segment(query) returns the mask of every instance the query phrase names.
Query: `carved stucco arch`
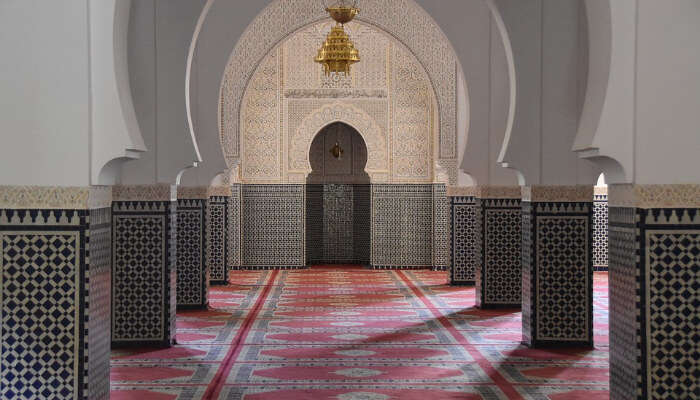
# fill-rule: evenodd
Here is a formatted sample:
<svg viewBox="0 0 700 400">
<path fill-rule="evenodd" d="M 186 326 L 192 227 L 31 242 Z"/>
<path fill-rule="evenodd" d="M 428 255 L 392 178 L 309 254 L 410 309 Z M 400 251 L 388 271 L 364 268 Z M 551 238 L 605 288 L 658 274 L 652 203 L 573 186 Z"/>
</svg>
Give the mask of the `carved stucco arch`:
<svg viewBox="0 0 700 400">
<path fill-rule="evenodd" d="M 289 156 L 289 166 L 291 171 L 298 172 L 306 177 L 312 170 L 309 158 L 312 143 L 317 134 L 324 128 L 332 123 L 341 122 L 350 126 L 358 132 L 365 142 L 368 157 L 365 170 L 374 182 L 379 175 L 388 176 L 388 166 L 386 136 L 381 128 L 371 116 L 364 111 L 348 103 L 337 102 L 322 106 L 303 119 L 294 134 Z"/>
<path fill-rule="evenodd" d="M 447 169 L 451 180 L 456 183 L 458 153 L 456 131 L 456 77 L 457 65 L 455 52 L 446 36 L 428 13 L 412 0 L 384 0 L 380 1 L 360 1 L 361 13 L 357 19 L 381 29 L 405 46 L 416 58 L 426 72 L 435 92 L 438 110 L 439 141 L 438 146 L 438 163 Z M 240 156 L 239 126 L 242 100 L 248 84 L 259 64 L 267 54 L 291 34 L 309 25 L 329 18 L 317 0 L 278 0 L 265 8 L 246 29 L 230 55 L 221 85 L 220 106 L 221 131 L 220 139 L 225 160 L 229 168 L 238 165 Z"/>
</svg>

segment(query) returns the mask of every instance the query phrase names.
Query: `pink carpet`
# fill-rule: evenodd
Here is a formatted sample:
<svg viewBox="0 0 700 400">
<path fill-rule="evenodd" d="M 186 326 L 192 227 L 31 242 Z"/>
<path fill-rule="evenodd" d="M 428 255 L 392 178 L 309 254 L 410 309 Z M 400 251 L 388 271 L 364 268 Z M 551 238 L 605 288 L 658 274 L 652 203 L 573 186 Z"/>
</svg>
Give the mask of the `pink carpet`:
<svg viewBox="0 0 700 400">
<path fill-rule="evenodd" d="M 520 345 L 521 316 L 517 310 L 479 310 L 474 308 L 474 288 L 448 286 L 446 272 L 420 271 L 373 271 L 347 266 L 329 267 L 298 271 L 231 272 L 230 287 L 212 288 L 210 311 L 179 312 L 177 326 L 178 345 L 170 349 L 137 349 L 114 351 L 112 357 L 112 399 L 246 399 L 269 400 L 326 399 L 338 400 L 513 399 L 589 400 L 608 399 L 608 318 L 607 273 L 596 273 L 594 296 L 596 349 L 533 350 Z"/>
</svg>

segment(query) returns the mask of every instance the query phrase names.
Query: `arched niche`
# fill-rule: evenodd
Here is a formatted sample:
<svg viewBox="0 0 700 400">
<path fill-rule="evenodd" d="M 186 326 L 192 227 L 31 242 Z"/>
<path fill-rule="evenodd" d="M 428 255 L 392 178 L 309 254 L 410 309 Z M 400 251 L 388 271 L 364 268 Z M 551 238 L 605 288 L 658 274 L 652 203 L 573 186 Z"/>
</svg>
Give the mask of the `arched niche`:
<svg viewBox="0 0 700 400">
<path fill-rule="evenodd" d="M 367 146 L 361 134 L 351 126 L 342 122 L 336 122 L 326 126 L 316 134 L 311 143 L 309 154 L 309 160 L 312 170 L 307 177 L 306 184 L 323 184 L 327 183 L 350 184 L 365 184 L 370 183 L 370 179 L 365 170 L 368 158 Z M 339 148 L 340 154 L 333 153 L 336 144 Z"/>
<path fill-rule="evenodd" d="M 381 2 L 365 2 L 361 4 L 362 12 L 357 20 L 383 30 L 407 48 L 415 57 L 424 69 L 435 91 L 437 112 L 436 117 L 439 135 L 436 144 L 437 163 L 446 168 L 450 181 L 456 183 L 458 154 L 456 132 L 456 81 L 457 63 L 455 53 L 445 35 L 426 12 L 412 0 L 389 0 Z M 240 157 L 240 114 L 243 95 L 256 69 L 266 55 L 291 34 L 309 25 L 328 18 L 324 11 L 315 0 L 278 0 L 264 9 L 241 36 L 230 56 L 221 86 L 219 115 L 221 122 L 220 141 L 227 165 L 231 167 L 238 164 Z"/>
<path fill-rule="evenodd" d="M 369 175 L 372 182 L 381 181 L 388 175 L 388 153 L 385 139 L 381 129 L 371 116 L 362 110 L 349 104 L 335 103 L 320 108 L 304 119 L 296 132 L 290 154 L 290 166 L 298 173 L 298 177 L 305 181 L 307 176 L 313 171 L 310 161 L 309 156 L 314 139 L 318 133 L 328 126 L 335 123 L 342 123 L 354 129 L 362 138 L 367 150 L 367 161 L 365 170 Z"/>
</svg>

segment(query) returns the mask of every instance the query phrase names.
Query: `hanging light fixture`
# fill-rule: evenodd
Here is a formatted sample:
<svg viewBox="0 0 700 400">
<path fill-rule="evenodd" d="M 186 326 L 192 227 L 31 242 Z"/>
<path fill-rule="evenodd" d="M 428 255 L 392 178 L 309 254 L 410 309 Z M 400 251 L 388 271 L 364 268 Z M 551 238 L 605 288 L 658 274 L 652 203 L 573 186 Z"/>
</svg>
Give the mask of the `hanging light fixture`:
<svg viewBox="0 0 700 400">
<path fill-rule="evenodd" d="M 344 25 L 352 20 L 360 11 L 356 6 L 358 0 L 334 0 L 331 5 L 326 4 L 326 10 L 337 23 L 331 30 L 316 57 L 314 61 L 323 65 L 324 72 L 328 77 L 332 73 L 349 75 L 351 65 L 360 61 L 359 52 L 355 47 L 349 36 L 344 30 Z"/>
<path fill-rule="evenodd" d="M 342 155 L 344 154 L 344 150 L 342 148 L 339 144 L 339 137 L 340 133 L 341 125 L 340 123 L 336 123 L 335 126 L 335 133 L 336 139 L 335 144 L 331 149 L 330 151 L 333 156 L 337 159 L 342 159 Z"/>
</svg>

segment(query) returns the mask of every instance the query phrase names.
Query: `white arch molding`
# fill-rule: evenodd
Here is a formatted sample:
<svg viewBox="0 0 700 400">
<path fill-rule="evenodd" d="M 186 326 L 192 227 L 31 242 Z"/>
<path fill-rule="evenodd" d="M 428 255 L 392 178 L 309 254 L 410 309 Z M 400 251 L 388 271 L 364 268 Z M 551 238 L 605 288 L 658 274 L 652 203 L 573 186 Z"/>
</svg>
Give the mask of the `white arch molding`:
<svg viewBox="0 0 700 400">
<path fill-rule="evenodd" d="M 303 183 L 312 171 L 309 158 L 312 143 L 317 134 L 325 127 L 336 122 L 341 122 L 350 126 L 358 132 L 365 142 L 368 157 L 365 169 L 373 183 L 385 182 L 389 176 L 387 144 L 386 137 L 381 128 L 371 116 L 364 111 L 348 103 L 335 102 L 336 103 L 324 105 L 307 116 L 300 124 L 291 140 L 289 165 L 290 169 L 289 174 L 290 180 L 294 180 L 294 183 Z"/>
<path fill-rule="evenodd" d="M 437 97 L 439 136 L 437 154 L 437 162 L 447 170 L 451 183 L 456 184 L 458 155 L 456 131 L 456 86 L 457 62 L 453 48 L 444 34 L 428 14 L 413 0 L 385 0 L 381 1 L 360 1 L 361 13 L 358 20 L 377 27 L 392 36 L 406 47 L 414 55 L 425 70 Z M 239 123 L 243 95 L 257 67 L 264 57 L 291 34 L 311 24 L 329 18 L 317 0 L 278 0 L 265 8 L 245 30 L 232 52 L 225 70 L 219 98 L 221 112 L 220 119 L 221 123 L 220 140 L 225 161 L 229 169 L 239 164 L 240 155 Z M 393 10 L 403 10 L 399 14 Z"/>
</svg>

